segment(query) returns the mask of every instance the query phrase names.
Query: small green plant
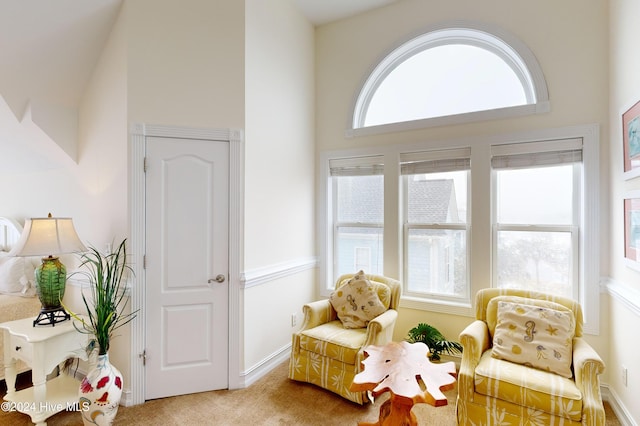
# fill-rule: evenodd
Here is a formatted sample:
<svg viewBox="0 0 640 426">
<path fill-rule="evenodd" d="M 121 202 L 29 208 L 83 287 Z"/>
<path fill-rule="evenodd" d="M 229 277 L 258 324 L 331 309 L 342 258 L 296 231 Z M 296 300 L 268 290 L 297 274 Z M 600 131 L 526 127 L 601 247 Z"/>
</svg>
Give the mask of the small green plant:
<svg viewBox="0 0 640 426">
<path fill-rule="evenodd" d="M 421 323 L 409 330 L 408 335 L 406 340 L 411 343 L 421 342 L 427 345 L 429 349 L 429 358 L 434 361 L 440 360 L 440 354 L 444 352 L 451 355 L 462 352 L 462 345 L 458 342 L 446 340 L 446 339 L 438 329 L 426 323 Z"/>
<path fill-rule="evenodd" d="M 123 279 L 131 270 L 127 263 L 126 240 L 125 238 L 115 251 L 105 255 L 93 247 L 89 247 L 89 251 L 80 255 L 81 261 L 80 268 L 86 269 L 75 273 L 83 275 L 88 279 L 92 297 L 87 298 L 82 291 L 82 297 L 87 313 L 87 317 L 83 318 L 71 312 L 72 317 L 81 322 L 81 326 L 76 326 L 79 332 L 89 334 L 93 336 L 87 349 L 89 352 L 97 346 L 99 351 L 99 355 L 107 354 L 114 331 L 132 321 L 138 312 L 124 313 L 128 299 L 125 295 L 125 289 L 123 285 Z"/>
</svg>

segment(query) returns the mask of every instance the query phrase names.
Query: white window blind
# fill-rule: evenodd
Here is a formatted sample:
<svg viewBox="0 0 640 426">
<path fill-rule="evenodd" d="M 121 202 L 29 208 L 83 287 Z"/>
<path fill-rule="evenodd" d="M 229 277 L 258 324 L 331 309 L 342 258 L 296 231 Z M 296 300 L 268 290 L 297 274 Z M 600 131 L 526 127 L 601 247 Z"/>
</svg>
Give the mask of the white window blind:
<svg viewBox="0 0 640 426">
<path fill-rule="evenodd" d="M 401 170 L 401 174 L 405 175 L 427 173 L 436 173 L 457 171 L 470 170 L 470 148 L 461 148 L 458 149 L 442 151 L 405 153 L 400 154 Z"/>
<path fill-rule="evenodd" d="M 331 159 L 329 162 L 330 176 L 361 176 L 380 175 L 384 174 L 383 156 L 372 156 L 370 157 L 347 158 L 341 159 Z"/>
<path fill-rule="evenodd" d="M 491 148 L 492 155 L 491 164 L 494 169 L 508 169 L 548 166 L 582 162 L 582 139 L 565 139 L 552 141 L 524 143 L 505 145 L 496 145 Z"/>
</svg>

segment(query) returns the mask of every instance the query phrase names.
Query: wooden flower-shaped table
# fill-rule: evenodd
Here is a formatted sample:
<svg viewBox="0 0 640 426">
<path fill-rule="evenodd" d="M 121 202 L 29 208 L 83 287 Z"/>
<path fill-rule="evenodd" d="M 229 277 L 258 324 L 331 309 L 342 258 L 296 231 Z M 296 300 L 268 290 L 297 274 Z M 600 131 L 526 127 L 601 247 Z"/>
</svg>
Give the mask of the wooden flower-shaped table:
<svg viewBox="0 0 640 426">
<path fill-rule="evenodd" d="M 456 370 L 454 362 L 439 363 L 431 363 L 427 356 L 429 349 L 424 343 L 412 343 L 404 342 L 391 342 L 384 346 L 369 346 L 364 350 L 368 356 L 363 362 L 364 370 L 356 375 L 350 387 L 352 391 L 372 391 L 374 398 L 385 392 L 390 391 L 390 398 L 380 408 L 379 420 L 375 423 L 360 422 L 359 426 L 393 426 L 418 425 L 416 416 L 410 411 L 415 403 L 427 403 L 437 407 L 447 405 L 447 398 L 441 391 L 453 389 L 456 379 Z"/>
</svg>

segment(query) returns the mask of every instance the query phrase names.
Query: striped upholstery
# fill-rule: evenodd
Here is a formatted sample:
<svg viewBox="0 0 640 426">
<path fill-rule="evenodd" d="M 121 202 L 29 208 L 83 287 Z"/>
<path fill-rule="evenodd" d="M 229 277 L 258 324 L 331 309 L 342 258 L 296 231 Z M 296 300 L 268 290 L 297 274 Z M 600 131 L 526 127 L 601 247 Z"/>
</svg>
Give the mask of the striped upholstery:
<svg viewBox="0 0 640 426">
<path fill-rule="evenodd" d="M 367 328 L 351 329 L 344 328 L 328 299 L 306 304 L 303 308 L 305 318 L 301 329 L 293 334 L 289 373 L 289 378 L 313 384 L 336 393 L 354 402 L 362 404 L 368 401 L 366 392 L 354 392 L 349 390 L 353 377 L 361 371 L 361 363 L 364 358 L 363 348 L 369 345 L 383 345 L 391 341 L 397 315 L 397 308 L 400 298 L 401 286 L 399 281 L 382 276 L 367 274 L 367 280 L 388 286 L 391 292 L 388 310 L 369 322 Z M 350 279 L 353 275 L 343 275 L 336 281 L 336 289 L 346 280 Z"/>
<path fill-rule="evenodd" d="M 354 329 L 350 329 L 344 328 L 339 320 L 335 320 L 318 326 L 300 333 L 299 344 L 301 349 L 319 354 L 324 357 L 328 357 L 349 364 L 355 364 L 358 352 L 364 343 L 366 336 L 366 328 Z"/>
<path fill-rule="evenodd" d="M 460 340 L 464 348 L 458 379 L 457 422 L 464 425 L 604 425 L 605 417 L 600 393 L 598 376 L 605 369 L 601 359 L 582 337 L 583 318 L 580 304 L 570 299 L 522 290 L 486 289 L 478 293 L 476 299 L 476 320 L 461 333 Z M 487 315 L 487 305 L 492 298 L 500 295 L 508 295 L 556 302 L 572 310 L 576 321 L 576 335 L 573 341 L 573 377 L 568 379 L 549 372 L 531 368 L 491 357 L 491 331 L 486 321 L 495 324 Z"/>
</svg>

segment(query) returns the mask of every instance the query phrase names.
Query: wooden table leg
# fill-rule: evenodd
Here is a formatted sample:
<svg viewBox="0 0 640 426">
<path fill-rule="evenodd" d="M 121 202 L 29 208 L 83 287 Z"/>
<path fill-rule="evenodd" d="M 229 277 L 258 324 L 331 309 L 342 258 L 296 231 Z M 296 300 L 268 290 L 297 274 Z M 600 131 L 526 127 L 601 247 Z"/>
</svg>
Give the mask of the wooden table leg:
<svg viewBox="0 0 640 426">
<path fill-rule="evenodd" d="M 380 408 L 379 417 L 378 421 L 374 423 L 364 422 L 359 422 L 358 426 L 418 426 L 417 418 L 412 411 L 413 405 L 401 404 L 392 394 L 391 398 L 383 403 Z"/>
</svg>

